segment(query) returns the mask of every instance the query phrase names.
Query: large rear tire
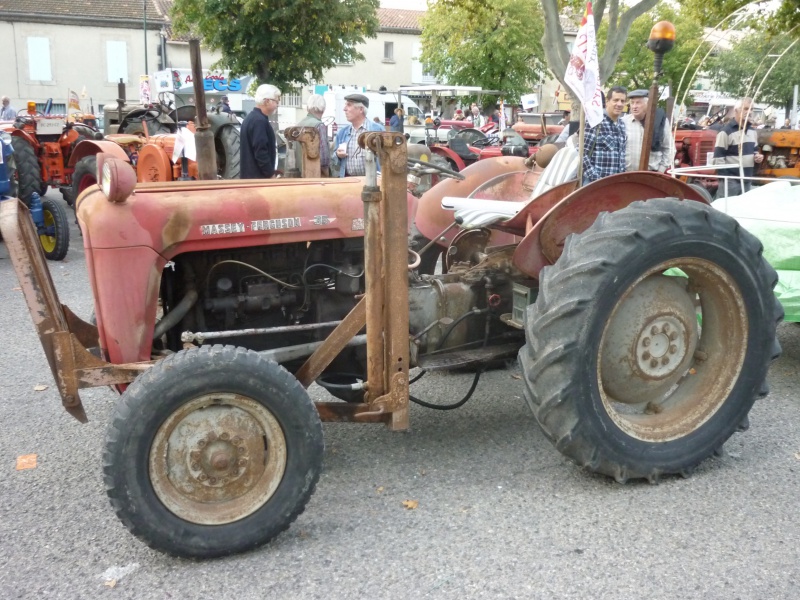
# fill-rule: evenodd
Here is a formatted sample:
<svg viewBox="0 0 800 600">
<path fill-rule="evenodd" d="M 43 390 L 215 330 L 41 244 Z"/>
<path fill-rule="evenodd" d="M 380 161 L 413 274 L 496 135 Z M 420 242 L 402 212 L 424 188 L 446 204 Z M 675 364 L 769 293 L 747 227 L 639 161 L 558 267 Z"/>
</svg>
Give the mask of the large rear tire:
<svg viewBox="0 0 800 600">
<path fill-rule="evenodd" d="M 322 429 L 317 412 L 305 389 L 285 369 L 254 352 L 230 346 L 211 346 L 182 351 L 162 360 L 130 385 L 116 406 L 108 433 L 104 455 L 104 480 L 113 508 L 126 527 L 150 547 L 176 556 L 206 558 L 242 552 L 264 544 L 286 529 L 301 513 L 314 490 L 321 468 L 323 449 Z"/>
<path fill-rule="evenodd" d="M 240 175 L 240 133 L 238 128 L 233 126 L 225 126 L 218 131 L 215 140 L 215 146 L 217 159 L 218 175 L 224 179 L 238 179 Z"/>
<path fill-rule="evenodd" d="M 66 257 L 69 247 L 69 224 L 64 206 L 58 201 L 47 198 L 41 199 L 45 230 L 39 232 L 39 237 L 46 259 L 54 261 L 61 261 Z"/>
<path fill-rule="evenodd" d="M 12 139 L 12 145 L 15 157 L 17 190 L 18 196 L 29 207 L 31 198 L 34 192 L 43 196 L 47 190 L 47 186 L 43 183 L 40 164 L 33 148 L 27 141 L 15 135 Z"/>
<path fill-rule="evenodd" d="M 72 177 L 72 195 L 75 201 L 79 197 L 80 193 L 89 187 L 97 183 L 97 164 L 96 155 L 83 157 L 76 165 Z"/>
<path fill-rule="evenodd" d="M 767 394 L 766 377 L 769 363 L 781 353 L 775 330 L 784 313 L 772 291 L 778 276 L 761 255 L 761 243 L 729 217 L 699 202 L 662 199 L 637 202 L 615 213 L 603 213 L 586 232 L 569 237 L 558 263 L 541 271 L 539 297 L 527 312 L 526 345 L 519 354 L 526 381 L 525 396 L 541 427 L 557 449 L 579 465 L 622 482 L 641 477 L 655 482 L 663 474 L 685 474 L 722 447 L 726 440 L 744 423 L 756 398 Z"/>
</svg>

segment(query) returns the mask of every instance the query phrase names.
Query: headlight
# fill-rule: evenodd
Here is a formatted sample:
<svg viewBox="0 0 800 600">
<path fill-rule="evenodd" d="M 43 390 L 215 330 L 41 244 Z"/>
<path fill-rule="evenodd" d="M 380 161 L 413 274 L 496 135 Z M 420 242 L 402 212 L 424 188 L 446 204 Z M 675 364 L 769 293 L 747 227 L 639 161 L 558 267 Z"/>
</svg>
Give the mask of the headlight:
<svg viewBox="0 0 800 600">
<path fill-rule="evenodd" d="M 128 162 L 124 160 L 105 153 L 97 154 L 98 170 L 97 174 L 101 190 L 110 202 L 117 203 L 124 203 L 133 193 L 136 183 L 136 173 Z"/>
</svg>

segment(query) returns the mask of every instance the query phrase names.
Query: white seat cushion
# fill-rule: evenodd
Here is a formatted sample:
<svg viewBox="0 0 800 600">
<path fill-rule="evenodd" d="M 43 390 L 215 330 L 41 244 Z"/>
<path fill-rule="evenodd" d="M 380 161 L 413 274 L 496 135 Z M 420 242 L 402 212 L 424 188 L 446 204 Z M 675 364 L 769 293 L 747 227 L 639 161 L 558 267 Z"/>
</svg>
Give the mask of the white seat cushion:
<svg viewBox="0 0 800 600">
<path fill-rule="evenodd" d="M 577 175 L 580 157 L 576 148 L 569 143 L 563 148 L 558 150 L 542 173 L 532 193 L 531 198 L 534 198 L 563 183 L 576 179 Z"/>
<path fill-rule="evenodd" d="M 519 212 L 526 204 L 525 202 L 503 201 L 484 199 L 449 197 L 444 197 L 441 202 L 442 208 L 455 211 L 455 218 L 463 228 L 468 229 L 483 227 L 501 221 L 508 220 Z"/>
</svg>

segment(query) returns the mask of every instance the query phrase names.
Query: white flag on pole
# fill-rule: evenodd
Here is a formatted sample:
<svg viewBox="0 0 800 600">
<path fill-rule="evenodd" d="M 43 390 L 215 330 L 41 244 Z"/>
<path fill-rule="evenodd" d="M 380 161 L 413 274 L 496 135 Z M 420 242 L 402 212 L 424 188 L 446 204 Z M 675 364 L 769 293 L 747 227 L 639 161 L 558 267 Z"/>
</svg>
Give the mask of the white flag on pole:
<svg viewBox="0 0 800 600">
<path fill-rule="evenodd" d="M 573 51 L 565 75 L 565 82 L 581 102 L 583 107 L 587 123 L 592 127 L 596 126 L 603 120 L 602 91 L 600 87 L 599 64 L 591 2 L 587 2 L 586 9 L 574 44 Z"/>
</svg>

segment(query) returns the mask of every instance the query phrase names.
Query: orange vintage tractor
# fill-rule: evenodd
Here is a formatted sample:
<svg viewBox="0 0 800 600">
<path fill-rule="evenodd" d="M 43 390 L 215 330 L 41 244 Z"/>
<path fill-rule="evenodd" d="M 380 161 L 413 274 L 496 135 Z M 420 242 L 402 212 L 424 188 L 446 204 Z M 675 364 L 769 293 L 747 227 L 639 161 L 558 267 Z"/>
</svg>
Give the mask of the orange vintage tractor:
<svg viewBox="0 0 800 600">
<path fill-rule="evenodd" d="M 49 187 L 59 188 L 68 204 L 73 202 L 71 182 L 72 171 L 70 158 L 79 143 L 85 140 L 95 140 L 102 139 L 102 135 L 94 125 L 95 121 L 92 115 L 69 116 L 43 114 L 36 110 L 35 103 L 29 102 L 27 111 L 18 113 L 15 123 L 5 126 L 5 131 L 11 135 L 16 163 L 16 173 L 13 177 L 17 183 L 19 197 L 27 203 L 35 192 L 43 196 Z"/>
<path fill-rule="evenodd" d="M 163 105 L 153 105 L 147 110 L 139 111 L 136 116 L 127 116 L 125 120 L 125 132 L 106 135 L 105 141 L 84 145 L 71 156 L 70 165 L 74 170 L 72 181 L 72 193 L 76 197 L 86 188 L 96 183 L 96 155 L 101 152 L 107 152 L 130 163 L 136 169 L 138 182 L 164 182 L 197 178 L 197 165 L 194 160 L 182 159 L 173 154 L 181 136 L 194 135 L 194 106 L 182 106 L 180 115 L 188 119 L 187 127 L 178 129 L 181 122 L 174 122 L 170 116 L 165 123 Z M 208 114 L 209 122 L 214 133 L 219 178 L 236 180 L 239 176 L 239 121 L 233 116 L 225 114 Z M 111 141 L 116 147 L 109 150 L 107 145 Z"/>
</svg>

